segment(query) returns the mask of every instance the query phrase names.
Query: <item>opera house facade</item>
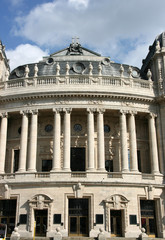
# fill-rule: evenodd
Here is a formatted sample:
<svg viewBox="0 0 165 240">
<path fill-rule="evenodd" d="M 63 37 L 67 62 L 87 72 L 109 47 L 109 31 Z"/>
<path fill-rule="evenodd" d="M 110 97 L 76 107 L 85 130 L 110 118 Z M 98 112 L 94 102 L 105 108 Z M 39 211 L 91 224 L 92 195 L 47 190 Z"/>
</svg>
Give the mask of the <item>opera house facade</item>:
<svg viewBox="0 0 165 240">
<path fill-rule="evenodd" d="M 7 224 L 8 237 L 17 225 L 20 237 L 33 237 L 35 225 L 36 236 L 53 237 L 57 229 L 65 237 L 80 236 L 97 237 L 101 228 L 107 237 L 139 237 L 143 228 L 149 237 L 165 238 L 165 187 L 164 183 L 165 165 L 165 33 L 161 33 L 154 41 L 140 69 L 136 67 L 113 62 L 109 57 L 105 57 L 84 47 L 75 39 L 69 47 L 45 57 L 40 62 L 20 66 L 10 72 L 9 64 L 1 41 L 0 44 L 0 223 Z"/>
</svg>

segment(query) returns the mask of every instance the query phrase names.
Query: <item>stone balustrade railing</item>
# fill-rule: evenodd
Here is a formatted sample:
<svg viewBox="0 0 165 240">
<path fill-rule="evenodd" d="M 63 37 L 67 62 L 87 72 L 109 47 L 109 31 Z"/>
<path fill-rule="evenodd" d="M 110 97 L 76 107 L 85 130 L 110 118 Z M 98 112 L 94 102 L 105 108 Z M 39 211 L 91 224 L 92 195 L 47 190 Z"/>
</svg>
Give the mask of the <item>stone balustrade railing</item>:
<svg viewBox="0 0 165 240">
<path fill-rule="evenodd" d="M 58 85 L 81 85 L 81 87 L 84 85 L 91 85 L 110 86 L 119 88 L 120 87 L 134 88 L 138 89 L 153 90 L 153 82 L 150 80 L 144 80 L 137 78 L 129 78 L 109 76 L 77 76 L 72 75 L 68 76 L 50 76 L 34 77 L 24 78 L 14 79 L 6 81 L 0 83 L 0 90 L 5 90 L 9 89 L 35 87 L 45 86 Z"/>
</svg>

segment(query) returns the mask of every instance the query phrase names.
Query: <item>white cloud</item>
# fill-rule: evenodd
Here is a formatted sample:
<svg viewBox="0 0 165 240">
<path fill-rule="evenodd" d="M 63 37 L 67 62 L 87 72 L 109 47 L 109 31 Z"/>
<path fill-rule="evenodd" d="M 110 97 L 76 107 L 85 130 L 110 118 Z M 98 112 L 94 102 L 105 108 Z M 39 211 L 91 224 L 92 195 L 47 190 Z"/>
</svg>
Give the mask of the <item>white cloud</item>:
<svg viewBox="0 0 165 240">
<path fill-rule="evenodd" d="M 69 4 L 70 4 L 77 9 L 86 8 L 88 7 L 89 0 L 69 0 Z"/>
<path fill-rule="evenodd" d="M 89 0 L 53 0 L 50 2 L 38 5 L 31 10 L 27 15 L 17 18 L 15 24 L 15 34 L 32 41 L 40 46 L 56 48 L 62 48 L 68 46 L 73 36 L 79 36 L 81 44 L 95 51 L 98 49 L 105 55 L 110 56 L 112 60 L 128 59 L 128 57 L 134 51 L 138 51 L 138 47 L 148 44 L 152 44 L 156 36 L 164 30 L 165 14 L 164 15 L 165 4 L 165 0 L 129 0 L 125 1 L 121 0 Z"/>
<path fill-rule="evenodd" d="M 12 50 L 6 50 L 6 54 L 9 60 L 10 60 L 10 64 L 11 70 L 15 68 L 20 65 L 36 62 L 37 62 L 42 59 L 43 56 L 47 56 L 49 52 L 41 50 L 38 46 L 36 46 L 28 44 L 22 44 L 18 46 L 17 45 L 16 49 Z"/>
</svg>

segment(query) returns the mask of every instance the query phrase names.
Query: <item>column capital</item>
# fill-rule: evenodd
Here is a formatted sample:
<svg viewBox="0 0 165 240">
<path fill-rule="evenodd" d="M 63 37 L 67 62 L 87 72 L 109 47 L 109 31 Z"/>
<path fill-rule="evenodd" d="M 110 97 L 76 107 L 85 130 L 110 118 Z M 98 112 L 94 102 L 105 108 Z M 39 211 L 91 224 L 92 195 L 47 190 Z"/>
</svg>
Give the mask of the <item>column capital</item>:
<svg viewBox="0 0 165 240">
<path fill-rule="evenodd" d="M 62 112 L 63 109 L 61 108 L 53 108 L 53 112 L 55 113 L 59 113 Z"/>
<path fill-rule="evenodd" d="M 87 108 L 87 112 L 89 113 L 93 113 L 97 111 L 97 109 L 95 108 Z"/>
<path fill-rule="evenodd" d="M 131 115 L 136 115 L 137 113 L 137 111 L 133 110 L 128 111 L 128 114 Z"/>
<path fill-rule="evenodd" d="M 30 113 L 33 115 L 37 115 L 38 113 L 38 109 L 32 109 L 34 110 L 29 110 L 29 114 Z"/>
<path fill-rule="evenodd" d="M 103 108 L 97 108 L 97 113 L 99 114 L 103 114 L 105 111 L 105 109 Z"/>
<path fill-rule="evenodd" d="M 63 112 L 70 114 L 72 110 L 72 108 L 63 108 Z"/>
<path fill-rule="evenodd" d="M 3 118 L 8 118 L 8 112 L 2 112 L 4 113 L 0 113 L 0 117 Z"/>
<path fill-rule="evenodd" d="M 20 113 L 22 115 L 28 115 L 29 113 L 29 111 L 27 110 L 21 110 Z"/>
<path fill-rule="evenodd" d="M 152 112 L 150 112 L 148 116 L 149 119 L 154 118 L 154 120 L 157 116 L 158 115 Z"/>
<path fill-rule="evenodd" d="M 119 110 L 119 112 L 121 115 L 125 115 L 129 112 L 126 110 Z"/>
</svg>

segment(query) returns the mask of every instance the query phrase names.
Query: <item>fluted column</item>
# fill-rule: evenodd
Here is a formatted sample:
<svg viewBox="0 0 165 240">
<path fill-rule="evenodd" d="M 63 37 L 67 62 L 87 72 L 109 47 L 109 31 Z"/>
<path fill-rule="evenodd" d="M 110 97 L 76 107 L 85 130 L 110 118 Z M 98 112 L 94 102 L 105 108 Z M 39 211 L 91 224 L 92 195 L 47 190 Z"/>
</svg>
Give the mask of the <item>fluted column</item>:
<svg viewBox="0 0 165 240">
<path fill-rule="evenodd" d="M 87 109 L 88 113 L 88 123 L 87 121 L 88 129 L 88 169 L 89 171 L 93 171 L 95 169 L 94 158 L 94 109 Z"/>
<path fill-rule="evenodd" d="M 159 173 L 159 169 L 158 156 L 157 141 L 155 125 L 155 119 L 156 115 L 152 113 L 150 113 L 148 121 L 149 123 L 149 136 L 150 150 L 151 166 L 151 172 L 154 173 Z"/>
<path fill-rule="evenodd" d="M 121 156 L 122 170 L 123 172 L 127 172 L 128 170 L 128 155 L 127 138 L 127 134 L 126 117 L 126 113 L 124 111 L 120 111 L 120 136 L 121 152 Z"/>
<path fill-rule="evenodd" d="M 61 170 L 61 162 L 60 164 L 61 158 L 61 150 L 60 146 L 61 136 L 61 117 L 60 113 L 61 109 L 53 109 L 54 113 L 54 132 L 53 149 L 53 156 L 52 171 L 57 171 Z"/>
<path fill-rule="evenodd" d="M 63 144 L 64 149 L 64 153 L 63 156 L 64 154 L 63 170 L 68 171 L 70 171 L 70 151 L 71 143 L 70 145 L 71 141 L 71 137 L 70 133 L 71 133 L 70 125 L 71 127 L 70 120 L 71 109 L 65 109 L 63 110 L 64 112 L 64 146 Z"/>
<path fill-rule="evenodd" d="M 97 149 L 98 165 L 98 170 L 105 171 L 105 153 L 104 136 L 104 119 L 103 115 L 105 110 L 103 109 L 99 109 L 97 115 Z"/>
<path fill-rule="evenodd" d="M 38 110 L 32 110 L 31 112 L 32 116 L 31 119 L 30 134 L 29 151 L 28 167 L 28 171 L 33 172 L 37 171 L 36 170 L 36 164 L 37 148 L 37 137 L 38 121 Z"/>
<path fill-rule="evenodd" d="M 130 142 L 129 140 L 130 147 L 130 151 L 131 171 L 137 172 L 138 170 L 137 152 L 137 146 L 136 133 L 135 116 L 136 112 L 130 112 L 129 115 L 128 120 L 129 134 Z"/>
<path fill-rule="evenodd" d="M 26 171 L 26 167 L 27 151 L 28 134 L 28 112 L 26 111 L 22 111 L 20 112 L 22 115 L 22 122 L 21 133 L 20 148 L 19 165 L 18 173 L 19 172 L 24 172 Z"/>
<path fill-rule="evenodd" d="M 8 115 L 5 111 L 5 113 L 2 113 L 1 116 L 2 120 L 1 118 L 1 124 L 0 139 L 0 174 L 3 174 L 5 171 L 5 163 L 6 151 L 7 135 L 7 131 L 8 119 Z"/>
</svg>

